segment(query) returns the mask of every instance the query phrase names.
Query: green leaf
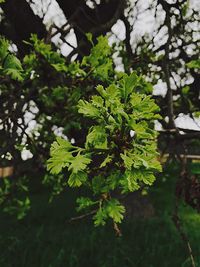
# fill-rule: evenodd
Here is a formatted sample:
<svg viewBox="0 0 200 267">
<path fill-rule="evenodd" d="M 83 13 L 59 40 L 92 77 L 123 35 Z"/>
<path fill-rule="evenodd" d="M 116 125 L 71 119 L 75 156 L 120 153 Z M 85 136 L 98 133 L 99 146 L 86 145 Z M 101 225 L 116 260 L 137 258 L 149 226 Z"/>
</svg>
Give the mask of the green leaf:
<svg viewBox="0 0 200 267">
<path fill-rule="evenodd" d="M 191 68 L 195 68 L 199 69 L 200 67 L 200 59 L 196 59 L 198 60 L 193 60 L 186 64 L 187 67 Z"/>
<path fill-rule="evenodd" d="M 70 142 L 59 137 L 57 137 L 56 142 L 55 140 L 51 146 L 50 154 L 51 156 L 49 160 L 48 158 L 47 165 L 47 170 L 48 170 L 53 174 L 57 174 L 61 172 L 61 171 L 64 167 L 68 167 L 70 163 L 73 158 L 72 154 L 71 154 L 70 150 L 74 149 Z"/>
<path fill-rule="evenodd" d="M 10 54 L 5 58 L 4 67 L 7 68 L 13 68 L 17 70 L 22 70 L 22 68 L 20 60 L 18 58 L 11 54 Z"/>
<path fill-rule="evenodd" d="M 106 187 L 105 178 L 103 176 L 99 175 L 98 176 L 94 176 L 92 180 L 92 188 L 95 194 L 98 194 L 107 192 L 108 189 Z"/>
<path fill-rule="evenodd" d="M 141 103 L 143 99 L 143 95 L 138 93 L 133 92 L 130 97 L 130 102 L 134 108 L 140 107 Z"/>
<path fill-rule="evenodd" d="M 96 89 L 100 95 L 104 98 L 107 98 L 107 94 L 106 91 L 102 85 L 98 85 L 96 88 Z"/>
<path fill-rule="evenodd" d="M 57 141 L 53 143 L 51 152 L 54 152 L 58 147 L 60 150 L 61 146 L 63 149 L 69 150 L 74 148 L 74 147 L 69 141 L 64 139 L 60 137 L 57 137 L 56 140 Z"/>
<path fill-rule="evenodd" d="M 125 212 L 125 207 L 119 203 L 120 202 L 116 199 L 113 199 L 109 200 L 109 201 L 106 206 L 106 210 L 108 214 L 108 216 L 112 218 L 116 223 L 121 223 L 122 220 L 124 216 L 123 215 Z"/>
<path fill-rule="evenodd" d="M 101 80 L 108 80 L 109 78 L 109 73 L 113 73 L 113 61 L 111 56 L 111 47 L 109 46 L 107 37 L 105 37 L 101 36 L 97 38 L 97 42 L 98 41 L 96 45 L 92 47 L 91 52 L 89 56 L 85 56 L 82 61 L 82 66 L 86 66 L 90 68 L 92 76 Z"/>
<path fill-rule="evenodd" d="M 55 69 L 56 71 L 60 72 L 64 71 L 62 72 L 67 72 L 68 69 L 67 68 L 65 64 L 63 63 L 54 63 L 56 64 L 51 64 Z"/>
<path fill-rule="evenodd" d="M 103 108 L 104 101 L 102 97 L 100 96 L 95 96 L 97 95 L 93 96 L 92 97 L 92 102 L 93 106 L 97 107 L 98 108 Z"/>
<path fill-rule="evenodd" d="M 124 164 L 124 165 L 127 169 L 131 170 L 133 163 L 134 163 L 132 158 L 128 155 L 127 151 L 125 151 L 123 155 L 122 152 L 120 155 L 123 160 Z"/>
<path fill-rule="evenodd" d="M 182 93 L 185 95 L 187 95 L 190 89 L 189 86 L 186 86 L 182 88 Z"/>
<path fill-rule="evenodd" d="M 144 121 L 137 123 L 133 120 L 131 122 L 131 119 L 129 124 L 131 128 L 131 130 L 135 131 L 135 135 L 137 139 L 149 139 L 153 138 L 154 131 L 153 131 L 148 128 L 148 124 Z"/>
<path fill-rule="evenodd" d="M 1 37 L 0 40 L 0 59 L 2 63 L 4 61 L 6 56 L 7 56 L 9 52 L 8 53 L 9 44 L 8 40 L 4 39 L 6 38 Z"/>
<path fill-rule="evenodd" d="M 23 78 L 20 71 L 16 69 L 11 68 L 7 68 L 4 72 L 5 72 L 5 74 L 10 76 L 13 80 L 23 81 Z"/>
<path fill-rule="evenodd" d="M 156 113 L 159 111 L 159 107 L 158 106 L 152 98 L 151 100 L 151 96 L 139 95 L 135 93 L 132 93 L 130 97 L 130 102 L 132 105 L 134 109 L 134 111 L 139 111 L 141 114 L 143 118 L 154 118 L 154 113 Z"/>
<path fill-rule="evenodd" d="M 97 204 L 98 202 L 99 201 L 94 201 L 87 197 L 81 197 L 79 198 L 78 198 L 76 202 L 77 202 L 78 206 L 77 211 L 80 211 L 88 208 Z"/>
<path fill-rule="evenodd" d="M 86 36 L 89 42 L 93 45 L 94 45 L 92 38 L 93 37 L 91 33 L 86 33 Z"/>
<path fill-rule="evenodd" d="M 186 16 L 187 12 L 189 8 L 189 0 L 187 0 L 185 4 L 184 4 L 182 8 L 182 12 L 183 16 Z"/>
<path fill-rule="evenodd" d="M 90 103 L 86 101 L 82 100 L 79 100 L 78 105 L 78 112 L 86 116 L 87 117 L 93 118 L 97 118 L 101 117 L 101 114 L 98 108 L 94 106 Z"/>
<path fill-rule="evenodd" d="M 108 155 L 101 164 L 100 167 L 101 168 L 105 167 L 106 165 L 112 161 L 113 157 L 114 156 Z"/>
<path fill-rule="evenodd" d="M 148 185 L 152 185 L 154 182 L 156 178 L 155 177 L 153 174 L 154 173 L 144 173 L 143 182 Z"/>
<path fill-rule="evenodd" d="M 198 162 L 194 162 L 190 164 L 190 170 L 192 174 L 200 175 L 200 163 Z"/>
<path fill-rule="evenodd" d="M 75 174 L 86 169 L 88 164 L 91 162 L 91 158 L 90 160 L 86 155 L 83 155 L 79 154 L 75 156 L 70 158 L 70 161 L 71 163 L 68 169 L 74 173 Z"/>
<path fill-rule="evenodd" d="M 131 192 L 133 192 L 139 189 L 140 187 L 138 183 L 138 176 L 136 172 L 134 171 L 126 171 L 120 182 L 121 186 L 122 186 L 123 190 L 124 193 Z"/>
<path fill-rule="evenodd" d="M 160 162 L 158 161 L 156 157 L 155 157 L 151 159 L 149 163 L 149 169 L 151 169 L 153 171 L 161 172 L 162 170 L 162 166 Z"/>
<path fill-rule="evenodd" d="M 107 149 L 107 135 L 104 128 L 100 126 L 95 126 L 91 127 L 87 136 L 86 141 L 86 148 L 90 148 L 91 147 L 99 149 Z"/>
<path fill-rule="evenodd" d="M 138 83 L 138 77 L 133 71 L 133 73 L 129 75 L 131 76 L 125 75 L 124 76 L 124 77 L 122 81 L 122 87 L 121 89 L 122 97 L 125 101 L 126 102 L 128 97 L 132 92 L 137 85 Z"/>
<path fill-rule="evenodd" d="M 122 175 L 119 170 L 113 170 L 111 174 L 107 177 L 106 178 L 106 182 L 108 190 L 114 190 L 118 188 L 120 184 L 121 175 Z"/>
<path fill-rule="evenodd" d="M 94 216 L 94 218 L 93 216 L 95 226 L 96 226 L 103 225 L 101 226 L 105 225 L 106 220 L 108 216 L 107 215 L 106 211 L 102 208 L 100 208 Z"/>
<path fill-rule="evenodd" d="M 3 60 L 4 64 L 3 65 L 3 70 L 5 74 L 11 76 L 11 78 L 15 80 L 22 81 L 23 79 L 22 73 L 23 69 L 22 70 L 21 62 L 14 55 L 10 54 L 9 53 L 11 52 L 7 51 L 7 54 Z M 2 48 L 5 49 L 6 47 Z M 2 50 L 0 53 L 1 54 Z"/>
<path fill-rule="evenodd" d="M 83 183 L 87 181 L 87 174 L 85 172 L 79 171 L 77 172 L 73 172 L 70 176 L 68 180 L 68 185 L 71 187 L 80 187 Z"/>
</svg>

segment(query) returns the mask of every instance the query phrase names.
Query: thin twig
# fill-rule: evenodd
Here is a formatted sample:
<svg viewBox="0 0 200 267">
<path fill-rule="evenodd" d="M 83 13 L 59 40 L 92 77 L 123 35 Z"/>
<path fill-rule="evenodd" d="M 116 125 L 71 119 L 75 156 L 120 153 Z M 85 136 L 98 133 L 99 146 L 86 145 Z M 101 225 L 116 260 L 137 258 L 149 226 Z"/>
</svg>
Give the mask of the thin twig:
<svg viewBox="0 0 200 267">
<path fill-rule="evenodd" d="M 76 221 L 81 220 L 90 216 L 96 213 L 97 211 L 97 209 L 93 210 L 92 211 L 82 215 L 70 218 L 68 221 L 68 223 L 70 223 Z"/>
<path fill-rule="evenodd" d="M 118 237 L 121 237 L 122 235 L 121 231 L 118 225 L 116 225 L 118 224 L 114 222 L 113 225 L 115 232 Z"/>
</svg>

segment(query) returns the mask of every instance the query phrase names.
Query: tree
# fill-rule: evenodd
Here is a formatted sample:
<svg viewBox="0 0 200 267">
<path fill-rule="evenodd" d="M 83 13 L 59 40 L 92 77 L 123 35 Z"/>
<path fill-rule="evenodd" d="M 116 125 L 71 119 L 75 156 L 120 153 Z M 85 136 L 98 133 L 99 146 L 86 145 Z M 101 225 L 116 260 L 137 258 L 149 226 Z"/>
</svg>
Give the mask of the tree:
<svg viewBox="0 0 200 267">
<path fill-rule="evenodd" d="M 52 158 L 49 162 L 50 169 L 66 167 L 71 174 L 69 184 L 74 185 L 80 185 L 88 180 L 83 171 L 90 163 L 93 169 L 94 162 L 93 155 L 85 156 L 88 149 L 100 149 L 109 144 L 109 150 L 115 150 L 111 142 L 117 142 L 118 147 L 124 147 L 129 140 L 123 140 L 121 132 L 116 133 L 115 141 L 111 138 L 106 142 L 106 138 L 113 135 L 102 130 L 103 124 L 99 120 L 98 114 L 94 115 L 98 104 L 98 109 L 114 109 L 112 105 L 119 106 L 115 103 L 128 101 L 129 111 L 123 106 L 114 115 L 126 125 L 133 100 L 140 103 L 142 109 L 137 111 L 142 121 L 149 121 L 146 125 L 141 124 L 138 128 L 139 135 L 135 138 L 147 139 L 150 145 L 152 123 L 151 119 L 157 119 L 162 127 L 159 137 L 159 145 L 160 149 L 180 158 L 193 143 L 198 141 L 199 131 L 176 126 L 175 120 L 180 113 L 187 114 L 197 123 L 199 104 L 199 47 L 198 30 L 199 24 L 198 9 L 192 6 L 185 0 L 172 3 L 162 0 L 154 1 L 147 7 L 145 12 L 154 12 L 156 20 L 161 20 L 151 34 L 142 36 L 139 40 L 132 40 L 135 24 L 138 20 L 141 1 L 99 1 L 57 1 L 66 19 L 66 23 L 59 27 L 53 24 L 48 27 L 42 23 L 49 6 L 40 17 L 34 13 L 34 4 L 40 8 L 41 4 L 30 1 L 21 0 L 18 5 L 13 5 L 13 1 L 7 0 L 2 3 L 1 32 L 4 36 L 17 46 L 17 58 L 9 51 L 9 43 L 1 37 L 1 102 L 2 110 L 0 115 L 2 127 L 1 132 L 1 155 L 12 156 L 12 164 L 15 165 L 16 175 L 20 177 L 19 164 L 21 157 L 20 149 L 26 146 L 32 153 L 36 161 L 43 166 L 49 156 L 50 145 L 54 140 L 53 134 L 49 134 L 49 129 L 62 129 L 63 136 L 67 136 L 69 140 L 75 140 L 75 145 L 80 159 L 79 163 L 82 169 L 74 171 L 70 156 L 74 148 L 70 147 L 68 142 L 58 139 L 51 150 Z M 152 93 L 151 85 L 144 80 L 141 75 L 147 79 L 154 85 L 162 84 L 161 92 L 166 87 L 166 94 L 153 96 L 160 108 L 160 117 L 154 117 L 155 105 L 153 101 L 143 96 L 132 96 L 132 91 L 125 97 L 118 92 L 112 101 L 113 88 L 117 91 L 122 91 L 120 83 L 129 84 L 129 78 L 133 90 L 148 94 Z M 118 20 L 122 21 L 125 28 L 125 39 L 123 43 L 118 40 L 110 48 L 105 37 L 97 37 L 112 31 L 112 27 Z M 138 159 L 138 163 L 133 163 L 129 153 L 122 150 L 117 154 L 118 166 L 123 162 L 125 168 L 129 169 L 134 164 L 143 168 L 144 173 L 148 168 L 150 159 Z M 60 34 L 60 40 L 71 47 L 73 51 L 65 58 L 55 51 L 59 48 L 52 44 L 52 39 L 56 34 Z M 118 73 L 114 70 L 115 64 L 112 59 L 117 54 L 122 61 L 125 72 L 129 75 L 134 69 L 135 73 L 128 76 Z M 37 131 L 28 134 L 28 127 L 25 117 L 27 112 L 31 113 L 37 123 Z M 64 158 L 62 152 L 65 146 L 70 158 L 60 166 L 52 165 L 56 158 Z M 65 38 L 73 28 L 78 43 L 77 47 L 73 47 Z M 106 165 L 101 168 L 112 165 L 113 151 L 104 164 L 99 158 L 96 163 Z M 80 207 L 94 204 L 91 199 L 79 199 Z M 59 193 L 66 181 L 60 177 L 56 187 Z M 138 186 L 127 178 L 129 190 Z M 114 103 L 109 107 L 103 105 L 107 101 L 106 96 Z M 151 183 L 154 179 L 150 171 L 146 184 Z M 147 106 L 154 107 L 147 119 Z M 115 202 L 116 210 L 123 212 L 123 208 Z M 97 98 L 94 88 L 99 84 L 104 87 L 97 87 L 99 94 Z M 193 206 L 198 209 L 200 205 L 192 199 Z M 143 176 L 139 172 L 137 177 L 145 183 Z M 78 113 L 76 107 L 79 99 L 79 110 L 83 117 Z M 107 125 L 114 127 L 115 122 L 109 121 Z M 101 215 L 102 222 L 109 213 Z M 187 175 L 187 180 L 190 184 L 194 182 Z M 94 104 L 95 99 L 100 99 L 100 103 Z M 188 190 L 182 186 L 180 192 Z M 99 152 L 102 157 L 106 159 L 104 153 Z M 73 61 L 73 55 L 77 55 L 77 59 Z M 145 147 L 144 153 L 151 148 Z M 79 148 L 86 149 L 80 152 Z M 60 154 L 56 154 L 57 148 Z M 151 169 L 159 169 L 158 166 Z M 81 175 L 77 177 L 79 170 Z M 145 136 L 141 137 L 143 131 Z M 90 116 L 94 121 L 89 120 Z"/>
<path fill-rule="evenodd" d="M 32 86 L 44 90 L 46 86 L 43 74 L 44 66 L 48 66 L 51 71 L 51 81 L 54 74 L 57 79 L 48 85 L 48 89 L 52 90 L 52 95 L 39 95 L 33 100 L 45 110 L 39 114 L 38 120 L 40 127 L 35 133 L 39 133 L 44 138 L 42 142 L 36 138 L 32 139 L 18 121 L 18 116 L 15 121 L 21 131 L 17 139 L 11 131 L 10 140 L 15 141 L 11 144 L 10 153 L 16 162 L 18 158 L 20 147 L 23 143 L 24 134 L 32 152 L 37 154 L 41 142 L 45 153 L 45 146 L 50 144 L 45 131 L 49 128 L 49 119 L 53 125 L 56 120 L 60 125 L 61 115 L 66 117 L 61 123 L 66 127 L 64 136 L 69 140 L 58 137 L 51 147 L 51 157 L 48 161 L 48 168 L 54 176 L 52 180 L 57 180 L 56 176 L 64 169 L 68 178 L 61 176 L 55 187 L 59 187 L 58 193 L 66 187 L 66 181 L 70 187 L 77 187 L 84 186 L 92 191 L 94 198 L 82 197 L 77 200 L 80 210 L 95 206 L 95 213 L 94 217 L 96 225 L 104 224 L 109 217 L 113 219 L 115 229 L 120 233 L 117 223 L 121 222 L 125 210 L 118 200 L 119 195 L 137 190 L 143 185 L 151 185 L 155 179 L 154 172 L 162 170 L 157 160 L 156 143 L 156 133 L 153 129 L 153 120 L 160 117 L 156 112 L 160 109 L 149 96 L 146 96 L 152 89 L 149 83 L 134 73 L 129 76 L 127 74 L 114 72 L 111 59 L 107 57 L 111 54 L 111 50 L 105 37 L 99 37 L 97 45 L 92 48 L 90 55 L 83 58 L 81 64 L 74 62 L 66 66 L 63 58 L 57 53 L 52 51 L 50 46 L 39 40 L 33 34 L 32 39 L 34 51 L 25 57 L 22 66 L 18 59 L 12 54 L 8 54 L 8 42 L 2 38 L 1 52 L 2 64 L 1 74 L 9 83 L 14 82 L 12 90 L 16 90 L 16 84 L 23 86 L 28 84 L 28 94 L 25 89 L 21 102 L 17 102 L 15 110 L 15 116 L 21 114 L 18 108 L 25 104 L 24 100 L 30 94 L 32 80 L 34 82 Z M 51 114 L 51 110 L 59 102 L 65 100 L 65 93 L 68 100 L 69 110 L 73 119 L 71 123 L 67 122 L 66 110 L 58 111 L 58 115 L 52 116 L 52 120 L 47 117 L 46 110 Z M 19 218 L 21 218 L 28 207 L 29 202 L 26 197 L 23 203 L 21 200 Z M 81 138 L 75 140 L 75 146 L 72 145 L 69 138 L 74 138 L 73 131 L 81 131 Z M 6 202 L 7 194 L 10 184 L 5 184 L 1 199 L 2 203 Z M 85 81 L 87 82 L 88 91 L 92 97 L 87 101 L 88 96 L 80 92 L 80 87 L 86 86 Z M 66 88 L 66 84 L 62 84 L 61 77 L 65 80 L 70 79 L 67 86 L 73 86 L 73 92 Z M 93 93 L 96 82 L 100 83 L 96 88 L 98 95 Z M 5 136 L 9 133 L 6 128 L 2 130 Z M 5 85 L 3 93 L 7 94 L 8 89 Z M 5 114 L 8 107 L 4 101 Z M 48 183 L 52 176 L 45 178 Z M 4 122 L 10 119 L 9 113 Z M 78 113 L 83 114 L 86 119 L 82 118 Z M 10 148 L 6 143 L 5 150 Z M 41 55 L 43 60 L 39 61 Z M 12 148 L 16 152 L 14 155 Z"/>
</svg>

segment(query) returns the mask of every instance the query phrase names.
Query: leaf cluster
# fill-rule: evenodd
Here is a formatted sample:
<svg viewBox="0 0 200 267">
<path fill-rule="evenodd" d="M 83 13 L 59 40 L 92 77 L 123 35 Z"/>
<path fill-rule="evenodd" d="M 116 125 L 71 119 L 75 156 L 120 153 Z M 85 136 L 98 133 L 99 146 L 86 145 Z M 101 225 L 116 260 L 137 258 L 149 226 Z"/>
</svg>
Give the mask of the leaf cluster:
<svg viewBox="0 0 200 267">
<path fill-rule="evenodd" d="M 121 195 L 140 189 L 144 185 L 152 185 L 155 179 L 155 172 L 161 171 L 161 166 L 157 159 L 156 142 L 156 133 L 153 128 L 155 119 L 160 116 L 156 113 L 160 110 L 151 97 L 138 92 L 144 81 L 133 72 L 130 76 L 124 75 L 114 83 L 105 88 L 101 84 L 96 87 L 97 94 L 92 96 L 89 101 L 81 99 L 78 103 L 78 112 L 92 121 L 92 126 L 90 127 L 83 147 L 79 147 L 72 145 L 69 141 L 59 138 L 51 145 L 51 155 L 47 165 L 52 174 L 58 174 L 64 169 L 69 174 L 68 183 L 69 187 L 78 187 L 83 186 L 90 189 L 95 199 L 82 198 L 78 199 L 78 210 L 87 209 L 95 206 L 97 210 L 94 216 L 94 221 L 95 225 L 105 224 L 106 220 L 110 218 L 116 223 L 121 223 L 125 209 L 120 203 L 118 199 L 112 196 L 117 192 Z"/>
</svg>

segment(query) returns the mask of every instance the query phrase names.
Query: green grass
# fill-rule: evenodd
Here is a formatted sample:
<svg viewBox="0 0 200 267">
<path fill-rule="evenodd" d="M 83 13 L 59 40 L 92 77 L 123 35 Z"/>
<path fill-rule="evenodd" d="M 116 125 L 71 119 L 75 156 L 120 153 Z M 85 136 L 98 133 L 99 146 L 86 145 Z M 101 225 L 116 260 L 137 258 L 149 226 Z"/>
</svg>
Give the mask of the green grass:
<svg viewBox="0 0 200 267">
<path fill-rule="evenodd" d="M 167 175 L 158 178 L 156 183 L 150 192 L 150 197 L 155 206 L 156 212 L 154 217 L 145 220 L 139 219 L 131 221 L 126 221 L 121 225 L 123 237 L 116 237 L 111 225 L 105 227 L 95 228 L 90 219 L 85 219 L 81 221 L 73 223 L 68 223 L 68 219 L 76 214 L 74 207 L 75 199 L 75 195 L 71 191 L 67 191 L 50 204 L 48 202 L 48 191 L 33 191 L 31 196 L 32 200 L 32 208 L 27 217 L 23 221 L 18 221 L 13 217 L 0 213 L 0 267 L 111 267 L 166 267 L 170 266 L 179 267 L 184 267 L 191 266 L 186 248 L 175 228 L 171 219 L 171 215 L 173 208 L 174 180 L 175 169 L 170 169 Z M 197 266 L 200 266 L 200 216 L 190 208 L 182 204 L 180 210 L 180 216 L 184 222 L 183 226 L 189 237 L 195 256 Z"/>
</svg>

